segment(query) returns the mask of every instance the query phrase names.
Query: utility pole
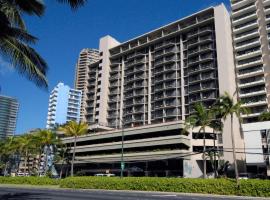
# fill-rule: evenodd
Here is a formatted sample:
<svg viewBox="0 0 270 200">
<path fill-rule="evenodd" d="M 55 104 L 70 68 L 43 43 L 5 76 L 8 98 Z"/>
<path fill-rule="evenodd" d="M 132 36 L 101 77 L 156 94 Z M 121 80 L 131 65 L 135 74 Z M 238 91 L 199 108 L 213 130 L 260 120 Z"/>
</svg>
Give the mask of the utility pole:
<svg viewBox="0 0 270 200">
<path fill-rule="evenodd" d="M 124 124 L 122 119 L 120 119 L 121 121 L 121 129 L 122 137 L 121 152 L 121 165 L 120 163 L 121 169 L 121 178 L 123 178 L 123 172 L 125 167 L 124 158 Z"/>
</svg>

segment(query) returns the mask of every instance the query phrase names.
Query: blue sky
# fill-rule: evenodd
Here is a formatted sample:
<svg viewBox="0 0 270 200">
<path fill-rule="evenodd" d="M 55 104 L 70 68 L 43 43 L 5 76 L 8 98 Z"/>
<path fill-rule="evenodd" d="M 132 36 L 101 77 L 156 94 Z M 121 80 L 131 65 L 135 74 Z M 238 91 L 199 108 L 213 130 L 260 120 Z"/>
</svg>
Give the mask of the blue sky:
<svg viewBox="0 0 270 200">
<path fill-rule="evenodd" d="M 229 0 L 112 0 L 89 0 L 86 6 L 73 13 L 67 5 L 62 5 L 50 0 L 46 1 L 47 9 L 45 14 L 42 18 L 32 17 L 26 17 L 27 26 L 31 33 L 40 39 L 38 43 L 35 47 L 38 51 L 46 60 L 50 69 L 48 74 L 49 86 L 49 91 L 60 81 L 73 87 L 75 65 L 79 53 L 82 48 L 97 48 L 98 44 L 99 38 L 106 35 L 110 35 L 121 42 L 132 38 L 193 13 L 202 9 L 222 3 L 229 7 Z M 20 105 L 16 134 L 22 134 L 34 128 L 44 128 L 46 123 L 49 93 L 36 87 L 35 85 L 16 73 L 2 57 L 0 57 L 0 83 L 2 90 L 1 94 L 15 97 L 20 101 Z"/>
</svg>

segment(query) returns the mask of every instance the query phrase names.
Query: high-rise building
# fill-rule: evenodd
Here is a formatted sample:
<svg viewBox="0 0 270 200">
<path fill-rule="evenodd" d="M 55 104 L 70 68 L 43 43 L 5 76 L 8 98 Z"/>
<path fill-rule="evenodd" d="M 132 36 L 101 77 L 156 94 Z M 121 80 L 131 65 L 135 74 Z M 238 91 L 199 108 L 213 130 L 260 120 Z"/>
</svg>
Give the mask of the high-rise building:
<svg viewBox="0 0 270 200">
<path fill-rule="evenodd" d="M 125 152 L 130 152 L 124 157 L 130 161 L 148 161 L 160 157 L 179 159 L 176 165 L 171 164 L 172 168 L 181 163 L 182 173 L 189 172 L 187 176 L 196 177 L 201 176 L 202 157 L 200 153 L 188 158 L 178 158 L 189 152 L 201 152 L 203 148 L 202 136 L 192 133 L 187 136 L 179 136 L 185 119 L 194 112 L 194 106 L 196 102 L 201 102 L 208 107 L 212 105 L 220 95 L 226 91 L 233 96 L 236 87 L 235 81 L 233 47 L 232 45 L 230 16 L 223 4 L 218 6 L 209 8 L 164 26 L 122 43 L 109 36 L 101 38 L 99 46 L 100 57 L 98 61 L 89 65 L 89 77 L 87 82 L 86 105 L 86 111 L 84 115 L 87 122 L 118 129 L 100 133 L 92 134 L 88 137 L 78 138 L 77 156 L 80 157 L 80 163 L 91 161 L 102 162 L 118 162 L 120 157 L 121 128 L 125 130 L 125 139 L 124 143 Z M 231 149 L 230 123 L 225 122 L 223 136 L 218 138 L 213 137 L 213 130 L 207 130 L 207 149 L 215 145 L 219 148 Z M 243 139 L 240 134 L 238 122 L 235 118 L 234 131 L 238 147 L 243 148 Z M 224 160 L 233 161 L 231 152 L 224 151 Z M 137 163 L 136 166 L 148 169 L 148 165 Z M 62 139 L 66 143 L 72 143 L 72 138 Z M 237 154 L 238 160 L 243 160 L 243 154 Z M 166 160 L 164 168 L 170 166 L 170 161 Z M 155 154 L 157 148 L 159 152 Z"/>
<path fill-rule="evenodd" d="M 81 105 L 80 118 L 81 121 L 86 121 L 85 117 L 86 111 L 86 94 L 88 90 L 87 85 L 87 84 L 89 77 L 89 65 L 99 60 L 99 51 L 95 49 L 82 49 L 82 51 L 80 53 L 78 61 L 76 65 L 75 82 L 74 86 L 75 88 L 76 89 L 82 91 Z"/>
<path fill-rule="evenodd" d="M 269 48 L 270 32 L 270 0 L 231 0 L 233 36 L 236 72 L 238 97 L 244 104 L 243 106 L 250 110 L 250 114 L 242 114 L 244 124 L 243 124 L 242 129 L 245 141 L 245 150 L 247 154 L 246 162 L 248 171 L 261 173 L 261 168 L 268 166 L 269 173 L 270 175 L 269 157 L 263 155 L 264 150 L 263 146 L 265 146 L 263 142 L 265 140 L 262 136 L 261 132 L 270 128 L 270 122 L 259 122 L 258 118 L 261 113 L 269 111 L 270 105 L 270 52 Z M 251 156 L 252 153 L 258 156 Z M 259 145 L 260 150 L 256 149 Z"/>
<path fill-rule="evenodd" d="M 9 136 L 13 136 L 15 132 L 16 128 L 17 117 L 18 115 L 19 104 L 17 100 L 13 98 L 5 96 L 0 95 L 0 139 L 3 139 Z"/>
<path fill-rule="evenodd" d="M 52 91 L 50 95 L 49 102 L 47 121 L 47 123 L 46 128 L 49 129 L 53 128 L 58 125 L 64 124 L 69 121 L 75 121 L 79 122 L 80 120 L 80 115 L 81 95 L 81 91 L 79 90 L 72 89 L 68 86 L 63 84 L 64 83 L 58 83 L 58 84 Z"/>
</svg>

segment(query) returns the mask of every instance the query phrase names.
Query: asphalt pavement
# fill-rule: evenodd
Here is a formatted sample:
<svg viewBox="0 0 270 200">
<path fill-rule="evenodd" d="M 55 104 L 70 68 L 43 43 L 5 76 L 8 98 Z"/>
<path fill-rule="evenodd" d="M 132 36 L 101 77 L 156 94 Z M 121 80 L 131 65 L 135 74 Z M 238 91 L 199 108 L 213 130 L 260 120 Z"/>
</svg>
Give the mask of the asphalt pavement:
<svg viewBox="0 0 270 200">
<path fill-rule="evenodd" d="M 214 200 L 227 199 L 225 200 L 241 199 L 250 200 L 256 198 L 240 197 L 217 196 L 211 195 L 185 194 L 173 193 L 144 192 L 122 191 L 95 190 L 82 190 L 60 189 L 54 189 L 28 188 L 24 187 L 22 188 L 18 187 L 6 186 L 0 186 L 0 200 Z M 266 198 L 257 198 L 260 199 L 268 199 Z"/>
</svg>

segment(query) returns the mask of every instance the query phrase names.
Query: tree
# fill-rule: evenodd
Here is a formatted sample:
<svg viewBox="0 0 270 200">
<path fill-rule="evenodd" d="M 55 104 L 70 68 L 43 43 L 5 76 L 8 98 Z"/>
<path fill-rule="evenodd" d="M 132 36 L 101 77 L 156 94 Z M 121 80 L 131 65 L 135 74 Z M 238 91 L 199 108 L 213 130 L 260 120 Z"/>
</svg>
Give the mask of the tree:
<svg viewBox="0 0 270 200">
<path fill-rule="evenodd" d="M 73 176 L 73 169 L 74 165 L 75 155 L 77 140 L 78 136 L 81 136 L 87 134 L 88 129 L 88 125 L 86 123 L 80 122 L 78 123 L 74 121 L 71 121 L 59 128 L 59 131 L 61 131 L 67 136 L 74 137 L 73 152 L 72 156 L 71 169 L 71 176 Z"/>
<path fill-rule="evenodd" d="M 185 122 L 185 129 L 192 129 L 196 127 L 199 127 L 199 133 L 203 132 L 203 178 L 206 178 L 206 153 L 205 136 L 205 131 L 206 127 L 209 127 L 214 124 L 213 121 L 213 113 L 211 109 L 207 109 L 200 101 L 200 103 L 196 103 L 194 107 L 195 112 L 188 117 Z"/>
<path fill-rule="evenodd" d="M 30 173 L 29 164 L 29 154 L 30 152 L 33 148 L 33 138 L 32 134 L 25 134 L 16 138 L 18 139 L 17 142 L 19 151 L 23 157 L 24 159 L 24 174 L 26 174 L 26 170 L 28 167 L 28 173 Z"/>
<path fill-rule="evenodd" d="M 270 121 L 270 112 L 265 112 L 261 113 L 259 117 L 259 121 Z"/>
<path fill-rule="evenodd" d="M 29 0 L 25 1 L 17 0 L 0 0 L 0 54 L 10 61 L 15 69 L 20 73 L 32 81 L 39 87 L 43 87 L 47 88 L 48 84 L 46 76 L 48 69 L 47 65 L 45 61 L 30 45 L 35 44 L 37 40 L 37 38 L 28 33 L 22 15 L 34 15 L 40 17 L 44 14 L 45 9 L 45 5 L 39 0 Z M 87 0 L 56 0 L 61 3 L 68 3 L 73 10 L 83 5 Z"/>
<path fill-rule="evenodd" d="M 236 116 L 240 121 L 242 120 L 241 115 L 242 114 L 248 114 L 249 112 L 249 110 L 247 108 L 243 107 L 241 102 L 240 101 L 235 103 L 233 97 L 231 97 L 226 91 L 225 94 L 220 97 L 216 105 L 218 107 L 219 111 L 220 114 L 224 121 L 227 119 L 227 116 L 230 116 L 231 131 L 231 135 L 233 152 L 234 165 L 235 171 L 235 175 L 237 183 L 238 185 L 238 179 L 239 177 L 237 164 L 235 147 L 235 143 L 233 127 L 233 116 L 236 115 Z"/>
<path fill-rule="evenodd" d="M 38 144 L 39 145 L 41 154 L 39 156 L 39 167 L 40 169 L 41 158 L 43 151 L 45 154 L 45 158 L 44 167 L 46 173 L 48 169 L 48 154 L 50 153 L 50 149 L 52 148 L 56 149 L 56 147 L 60 142 L 60 141 L 55 132 L 50 131 L 52 130 L 48 130 L 44 129 L 44 130 L 41 129 L 35 133 L 35 140 Z"/>
</svg>

